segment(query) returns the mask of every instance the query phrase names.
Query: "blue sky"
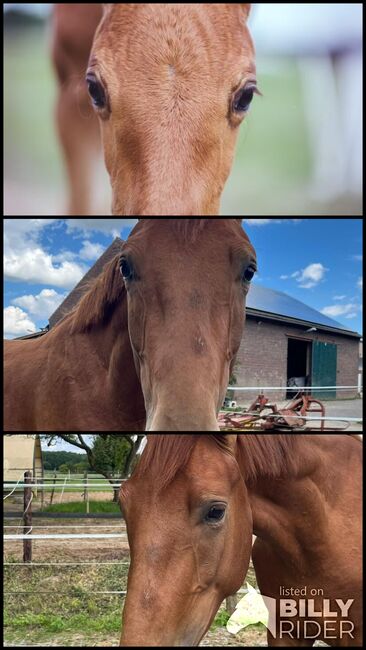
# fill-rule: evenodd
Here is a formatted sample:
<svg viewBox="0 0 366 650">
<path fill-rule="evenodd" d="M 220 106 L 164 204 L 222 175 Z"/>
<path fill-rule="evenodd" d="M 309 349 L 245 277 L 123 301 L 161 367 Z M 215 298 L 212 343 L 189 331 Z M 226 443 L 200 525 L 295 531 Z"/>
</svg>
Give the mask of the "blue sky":
<svg viewBox="0 0 366 650">
<path fill-rule="evenodd" d="M 263 286 L 287 293 L 339 322 L 344 326 L 355 331 L 362 332 L 362 219 L 314 219 L 246 219 L 244 226 L 257 252 L 259 264 L 259 273 L 256 281 Z M 18 219 L 4 219 L 4 334 L 8 338 L 24 335 L 46 325 L 49 317 L 70 291 L 117 235 L 126 239 L 136 219 Z"/>
</svg>

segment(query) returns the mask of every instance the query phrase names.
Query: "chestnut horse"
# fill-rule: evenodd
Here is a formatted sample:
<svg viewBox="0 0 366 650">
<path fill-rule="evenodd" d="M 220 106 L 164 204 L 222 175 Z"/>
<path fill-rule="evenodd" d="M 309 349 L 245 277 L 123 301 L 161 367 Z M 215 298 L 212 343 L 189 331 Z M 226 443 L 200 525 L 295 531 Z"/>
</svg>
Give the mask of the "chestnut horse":
<svg viewBox="0 0 366 650">
<path fill-rule="evenodd" d="M 97 118 L 101 128 L 105 161 L 112 187 L 112 211 L 113 215 L 152 216 L 211 216 L 219 214 L 220 197 L 231 167 L 238 130 L 257 91 L 253 44 L 246 23 L 251 4 L 177 3 L 158 4 L 132 3 L 103 4 L 99 4 L 55 3 L 53 26 L 53 59 L 58 79 L 57 124 L 68 173 L 70 191 L 69 214 L 86 215 L 91 213 L 91 166 L 96 157 L 100 143 Z M 87 98 L 87 86 L 91 101 Z"/>
<path fill-rule="evenodd" d="M 267 633 L 270 646 L 312 646 L 316 639 L 337 646 L 362 645 L 362 446 L 359 440 L 345 434 L 216 434 L 156 435 L 148 435 L 148 443 L 133 477 L 121 488 L 120 501 L 126 521 L 131 553 L 127 596 L 124 609 L 121 646 L 197 646 L 208 629 L 223 600 L 241 588 L 249 566 L 253 533 L 258 536 L 253 552 L 253 560 L 261 593 L 279 602 L 284 590 L 303 590 L 291 596 L 293 608 L 300 608 L 298 616 L 290 615 L 290 628 L 278 613 L 276 634 Z M 311 613 L 311 600 L 315 600 L 316 619 Z"/>
<path fill-rule="evenodd" d="M 124 244 L 119 255 L 108 265 L 74 310 L 44 336 L 36 339 L 5 341 L 5 431 L 142 431 L 146 429 L 154 431 L 218 431 L 217 415 L 222 405 L 237 352 L 241 342 L 245 317 L 245 298 L 256 269 L 255 253 L 239 219 L 141 219 Z"/>
</svg>

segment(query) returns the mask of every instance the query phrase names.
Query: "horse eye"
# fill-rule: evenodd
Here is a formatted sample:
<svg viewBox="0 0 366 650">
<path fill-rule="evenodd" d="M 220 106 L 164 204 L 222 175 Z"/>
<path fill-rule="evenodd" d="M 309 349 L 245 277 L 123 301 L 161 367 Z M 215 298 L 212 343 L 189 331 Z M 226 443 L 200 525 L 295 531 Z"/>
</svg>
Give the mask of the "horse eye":
<svg viewBox="0 0 366 650">
<path fill-rule="evenodd" d="M 88 91 L 90 96 L 92 100 L 93 105 L 97 108 L 104 108 L 106 105 L 106 96 L 103 88 L 99 81 L 98 81 L 94 75 L 87 75 L 86 80 L 88 87 Z"/>
<path fill-rule="evenodd" d="M 256 268 L 254 266 L 250 265 L 250 266 L 246 268 L 243 274 L 243 280 L 250 283 L 253 279 L 256 272 Z"/>
<path fill-rule="evenodd" d="M 233 101 L 232 108 L 235 113 L 244 113 L 248 111 L 253 98 L 253 96 L 256 91 L 256 86 L 253 84 L 249 84 L 242 88 L 235 94 Z"/>
<path fill-rule="evenodd" d="M 226 512 L 226 508 L 222 506 L 215 506 L 210 509 L 204 520 L 209 523 L 215 523 L 219 522 L 223 520 Z"/>
<path fill-rule="evenodd" d="M 133 271 L 132 267 L 129 262 L 125 259 L 122 259 L 120 263 L 120 269 L 122 276 L 124 280 L 131 280 L 133 276 Z"/>
</svg>

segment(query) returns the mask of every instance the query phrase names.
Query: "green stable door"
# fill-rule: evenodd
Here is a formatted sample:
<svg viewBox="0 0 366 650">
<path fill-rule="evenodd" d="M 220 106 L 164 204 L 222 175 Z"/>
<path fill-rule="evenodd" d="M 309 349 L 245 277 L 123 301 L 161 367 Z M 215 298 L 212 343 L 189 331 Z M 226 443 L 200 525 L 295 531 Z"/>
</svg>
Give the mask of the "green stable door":
<svg viewBox="0 0 366 650">
<path fill-rule="evenodd" d="M 337 386 L 337 345 L 328 343 L 322 343 L 317 341 L 313 343 L 312 381 L 312 385 L 316 387 Z M 332 390 L 328 392 L 324 391 L 319 392 L 315 391 L 313 392 L 314 396 L 320 399 L 336 399 L 336 390 Z"/>
</svg>

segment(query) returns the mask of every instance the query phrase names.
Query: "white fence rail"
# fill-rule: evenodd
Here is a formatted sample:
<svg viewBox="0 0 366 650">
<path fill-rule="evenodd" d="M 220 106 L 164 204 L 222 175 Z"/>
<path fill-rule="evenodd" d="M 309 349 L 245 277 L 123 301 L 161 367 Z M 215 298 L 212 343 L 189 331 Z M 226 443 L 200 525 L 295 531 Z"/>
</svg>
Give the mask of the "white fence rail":
<svg viewBox="0 0 366 650">
<path fill-rule="evenodd" d="M 90 539 L 127 539 L 127 533 L 115 534 L 89 534 L 85 533 L 83 534 L 67 534 L 34 535 L 28 534 L 18 535 L 6 534 L 3 536 L 4 542 L 11 541 L 36 540 L 40 541 L 53 540 L 61 540 Z"/>
<path fill-rule="evenodd" d="M 279 391 L 283 390 L 295 392 L 308 391 L 328 391 L 332 390 L 336 391 L 349 390 L 359 389 L 359 386 L 325 386 L 319 387 L 309 386 L 299 387 L 295 386 L 277 387 L 265 387 L 261 386 L 251 387 L 243 387 L 229 386 L 227 390 L 232 391 Z M 362 386 L 361 391 L 362 393 Z"/>
</svg>

